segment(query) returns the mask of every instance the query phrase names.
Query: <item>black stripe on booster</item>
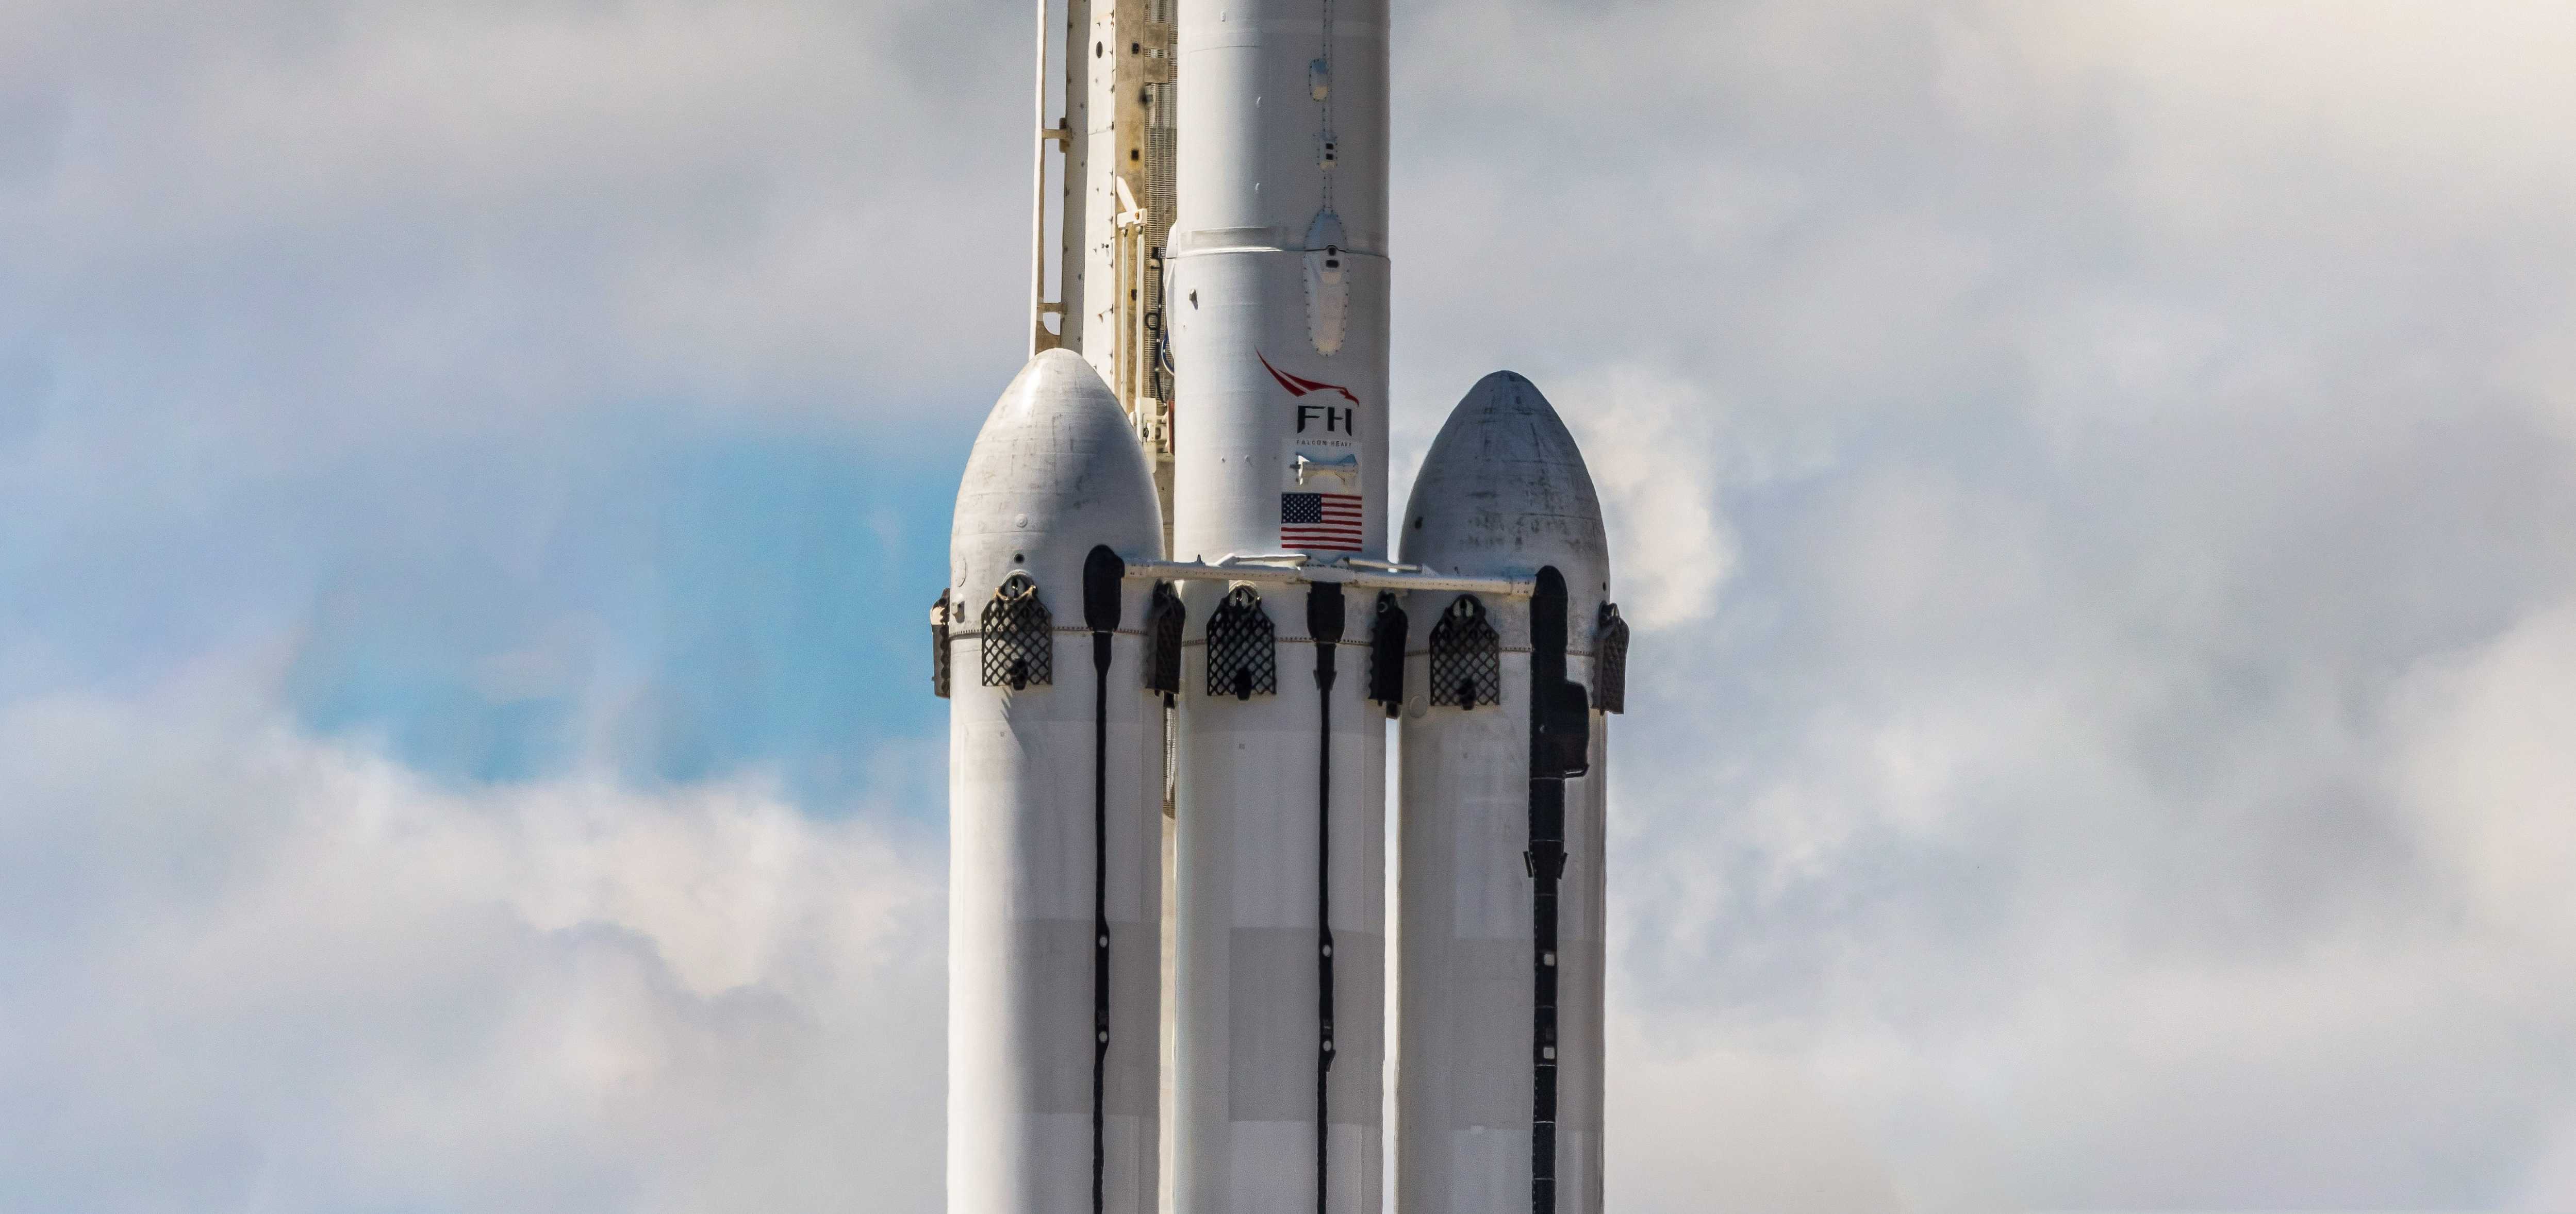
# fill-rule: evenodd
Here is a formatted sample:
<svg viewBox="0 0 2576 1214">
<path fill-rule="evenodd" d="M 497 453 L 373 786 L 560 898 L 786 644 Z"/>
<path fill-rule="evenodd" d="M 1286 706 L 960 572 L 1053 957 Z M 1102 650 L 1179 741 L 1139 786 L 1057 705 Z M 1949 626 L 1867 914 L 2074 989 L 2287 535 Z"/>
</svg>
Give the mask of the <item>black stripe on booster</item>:
<svg viewBox="0 0 2576 1214">
<path fill-rule="evenodd" d="M 1092 1095 L 1092 1214 L 1105 1214 L 1105 1079 L 1110 1027 L 1110 934 L 1106 900 L 1108 853 L 1107 829 L 1108 699 L 1113 640 L 1122 609 L 1124 562 L 1106 546 L 1094 546 L 1086 560 L 1083 579 L 1085 621 L 1092 634 L 1093 664 L 1095 671 L 1095 795 L 1093 1012 L 1094 1048 Z"/>
<path fill-rule="evenodd" d="M 1552 1214 L 1556 1211 L 1559 1051 L 1559 887 L 1565 867 L 1565 780 L 1588 771 L 1589 697 L 1584 688 L 1567 680 L 1568 590 L 1560 571 L 1548 566 L 1539 571 L 1531 604 L 1532 655 L 1530 709 L 1530 752 L 1527 869 L 1533 880 L 1533 1122 L 1531 1146 L 1533 1214 Z"/>
<path fill-rule="evenodd" d="M 1319 1010 L 1319 1048 L 1316 1081 L 1316 1214 L 1325 1214 L 1328 1202 L 1329 1158 L 1329 1074 L 1335 1058 L 1334 1002 L 1335 972 L 1331 909 L 1331 702 L 1336 678 L 1335 655 L 1345 628 L 1345 599 L 1338 584 L 1312 583 L 1309 590 L 1307 608 L 1309 633 L 1316 643 L 1315 681 L 1319 689 L 1317 883 Z"/>
</svg>

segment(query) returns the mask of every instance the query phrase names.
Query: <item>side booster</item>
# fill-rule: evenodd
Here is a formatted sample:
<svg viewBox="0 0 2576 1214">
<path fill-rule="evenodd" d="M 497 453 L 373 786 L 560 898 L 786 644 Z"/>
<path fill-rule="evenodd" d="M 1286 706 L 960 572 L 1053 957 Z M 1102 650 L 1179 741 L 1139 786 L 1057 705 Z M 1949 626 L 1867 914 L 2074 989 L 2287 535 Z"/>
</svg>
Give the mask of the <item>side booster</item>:
<svg viewBox="0 0 2576 1214">
<path fill-rule="evenodd" d="M 1003 393 L 973 446 L 955 511 L 949 584 L 933 610 L 934 680 L 951 700 L 951 870 L 948 1209 L 956 1214 L 1098 1211 L 1151 1214 L 1157 1209 L 1161 826 L 1164 747 L 1161 698 L 1147 684 L 1145 627 L 1161 587 L 1128 577 L 1118 553 L 1156 553 L 1163 533 L 1150 470 L 1117 400 L 1078 353 L 1055 349 L 1035 356 Z"/>
<path fill-rule="evenodd" d="M 1414 590 L 1406 606 L 1417 641 L 1408 655 L 1401 746 L 1397 1208 L 1408 1214 L 1488 1214 L 1520 1210 L 1596 1214 L 1602 1209 L 1605 713 L 1622 710 L 1627 627 L 1611 603 L 1608 551 L 1599 503 L 1577 445 L 1547 401 L 1526 378 L 1503 371 L 1482 379 L 1452 412 L 1425 459 L 1401 523 L 1402 561 L 1452 573 L 1534 579 L 1529 598 Z"/>
</svg>

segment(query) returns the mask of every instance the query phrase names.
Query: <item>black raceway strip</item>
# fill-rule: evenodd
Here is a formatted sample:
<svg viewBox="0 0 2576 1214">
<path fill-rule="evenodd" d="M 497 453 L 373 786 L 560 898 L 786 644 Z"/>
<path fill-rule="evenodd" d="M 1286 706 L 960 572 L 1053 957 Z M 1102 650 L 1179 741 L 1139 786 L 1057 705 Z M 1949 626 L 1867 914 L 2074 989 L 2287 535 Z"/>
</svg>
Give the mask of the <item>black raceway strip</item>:
<svg viewBox="0 0 2576 1214">
<path fill-rule="evenodd" d="M 1532 657 L 1529 705 L 1531 759 L 1528 814 L 1529 848 L 1525 858 L 1533 883 L 1533 1120 L 1531 1149 L 1533 1214 L 1553 1214 L 1556 1209 L 1556 1134 L 1558 1126 L 1557 1059 L 1559 886 L 1564 864 L 1564 773 L 1543 727 L 1557 698 L 1551 694 L 1565 681 L 1567 592 L 1562 576 L 1552 567 L 1541 569 L 1531 606 Z"/>
<path fill-rule="evenodd" d="M 1315 583 L 1309 589 L 1308 624 L 1316 645 L 1315 681 L 1319 691 L 1317 908 L 1319 936 L 1319 1049 L 1316 1082 L 1316 1214 L 1327 1214 L 1329 1188 L 1329 1074 L 1335 1059 L 1335 965 L 1331 913 L 1331 699 L 1336 680 L 1336 651 L 1343 632 L 1345 603 L 1338 585 Z"/>
<path fill-rule="evenodd" d="M 1105 1214 L 1105 1079 L 1110 1037 L 1110 926 L 1107 916 L 1108 842 L 1107 768 L 1109 748 L 1108 701 L 1114 642 L 1122 606 L 1124 564 L 1109 547 L 1096 545 L 1087 556 L 1083 578 L 1085 622 L 1092 632 L 1095 679 L 1094 947 L 1093 970 L 1094 1057 L 1092 1092 L 1092 1214 Z"/>
<path fill-rule="evenodd" d="M 1093 662 L 1096 673 L 1095 724 L 1095 900 L 1094 1001 L 1095 1038 L 1092 1095 L 1092 1214 L 1105 1214 L 1105 1069 L 1109 1046 L 1110 982 L 1109 924 L 1106 912 L 1106 884 L 1108 867 L 1106 766 L 1108 759 L 1108 691 L 1112 652 L 1112 633 L 1103 631 L 1093 633 Z"/>
</svg>

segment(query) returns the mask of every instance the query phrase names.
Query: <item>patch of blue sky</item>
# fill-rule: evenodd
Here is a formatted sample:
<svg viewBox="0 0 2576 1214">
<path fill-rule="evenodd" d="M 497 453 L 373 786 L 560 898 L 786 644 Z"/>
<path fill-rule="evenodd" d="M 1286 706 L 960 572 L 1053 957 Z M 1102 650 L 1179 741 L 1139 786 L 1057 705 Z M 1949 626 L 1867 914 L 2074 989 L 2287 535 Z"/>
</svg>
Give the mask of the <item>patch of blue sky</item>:
<svg viewBox="0 0 2576 1214">
<path fill-rule="evenodd" d="M 943 719 L 928 691 L 927 605 L 943 582 L 955 458 L 879 454 L 850 441 L 762 437 L 675 440 L 611 454 L 598 465 L 546 478 L 542 505 L 516 520 L 484 513 L 472 527 L 441 526 L 432 552 L 396 549 L 351 553 L 297 657 L 289 693 L 296 712 L 317 731 L 377 733 L 404 762 L 443 778 L 480 781 L 540 778 L 582 761 L 604 761 L 636 783 L 708 781 L 750 771 L 775 775 L 802 804 L 826 812 L 884 788 L 877 755 L 927 745 Z M 923 782 L 898 778 L 902 793 L 919 793 Z"/>
<path fill-rule="evenodd" d="M 684 781 L 705 779 L 754 763 L 774 764 L 801 797 L 826 799 L 860 791 L 872 782 L 870 756 L 882 746 L 926 739 L 941 731 L 945 716 L 929 691 L 927 608 L 944 583 L 953 483 L 963 458 L 894 459 L 858 449 L 758 441 L 682 453 L 658 469 L 659 499 L 642 521 L 652 530 L 642 592 L 627 602 L 636 615 L 617 626 L 641 641 L 643 682 L 619 709 L 611 743 L 632 776 Z"/>
<path fill-rule="evenodd" d="M 0 693 L 149 686 L 209 657 L 278 654 L 282 705 L 304 728 L 373 745 L 434 779 L 459 783 L 528 781 L 600 764 L 639 784 L 767 775 L 818 814 L 884 801 L 933 820 L 945 809 L 939 767 L 945 713 L 928 691 L 927 606 L 944 582 L 946 535 L 967 433 L 876 437 L 840 432 L 713 434 L 645 425 L 620 436 L 482 438 L 353 454 L 338 460 L 207 487 L 187 511 L 120 503 L 111 477 L 0 488 L 0 502 L 22 522 L 0 534 Z"/>
<path fill-rule="evenodd" d="M 324 558 L 305 543 L 315 506 L 270 489 L 195 496 L 180 510 L 152 500 L 158 488 L 128 468 L 42 468 L 14 478 L 0 465 L 0 699 L 59 692 L 130 694 L 145 690 L 209 655 L 244 652 L 295 630 Z"/>
</svg>

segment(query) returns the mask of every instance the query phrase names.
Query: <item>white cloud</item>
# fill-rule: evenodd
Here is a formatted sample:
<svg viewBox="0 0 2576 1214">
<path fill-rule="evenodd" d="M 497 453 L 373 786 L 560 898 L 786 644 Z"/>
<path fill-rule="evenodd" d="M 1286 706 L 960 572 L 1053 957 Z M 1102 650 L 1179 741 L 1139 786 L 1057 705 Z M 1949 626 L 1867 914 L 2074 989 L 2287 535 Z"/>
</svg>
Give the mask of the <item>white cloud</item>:
<svg viewBox="0 0 2576 1214">
<path fill-rule="evenodd" d="M 228 486 L 428 439 L 485 436 L 576 450 L 604 424 L 866 429 L 894 446 L 972 426 L 920 405 L 985 401 L 1014 367 L 1023 266 L 1014 243 L 945 239 L 932 227 L 1019 231 L 1023 127 L 1019 29 L 1004 37 L 990 5 L 761 3 L 276 4 L 220 8 L 153 3 L 15 6 L 0 22 L 0 125 L 25 131 L 18 151 L 0 150 L 0 314 L 48 385 L 34 421 L 0 422 L 0 469 L 76 481 L 109 466 L 141 471 L 164 493 Z"/>
<path fill-rule="evenodd" d="M 1605 489 L 1623 594 L 1642 621 L 1629 715 L 1615 725 L 1614 995 L 1631 1019 L 1620 1184 L 1644 1208 L 1691 1208 L 1688 1186 L 1771 1209 L 2564 1207 L 2576 961 L 2566 944 L 2563 746 L 2576 484 L 2565 428 L 2566 164 L 2551 136 L 2576 100 L 2554 50 L 2576 27 L 2554 12 L 2488 5 L 1530 4 L 1415 9 L 1399 93 L 1399 212 L 1443 219 L 1399 229 L 1399 382 L 1440 401 L 1486 366 L 1513 365 L 1553 392 Z M 1549 71 L 1491 71 L 1542 46 Z"/>
<path fill-rule="evenodd" d="M 1607 1140 L 1607 1208 L 1643 1214 L 1684 1214 L 1715 1209 L 1891 1214 L 1905 1208 L 1857 1119 L 1822 1091 L 1814 1075 L 1796 1062 L 1738 1047 L 1712 1047 L 1670 1038 L 1670 1026 L 1621 1023 L 1609 1049 L 1610 1125 Z"/>
<path fill-rule="evenodd" d="M 2310 0 L 2241 8 L 2119 1 L 2078 6 L 2022 3 L 1993 5 L 1987 21 L 2015 51 L 2016 67 L 2065 94 L 2114 89 L 2144 195 L 2176 207 L 2175 218 L 2232 226 L 2283 218 L 2283 203 L 2310 200 L 2319 185 L 2338 189 L 2350 204 L 2305 217 L 2328 230 L 2382 227 L 2390 216 L 2370 214 L 2389 192 L 2403 195 L 2404 216 L 2445 226 L 2480 224 L 2507 217 L 2526 224 L 2576 191 L 2576 165 L 2540 151 L 2576 134 L 2562 62 L 2576 49 L 2576 17 L 2561 9 L 2481 0 L 2433 14 L 2401 0 Z"/>
<path fill-rule="evenodd" d="M 2409 740 L 2401 775 L 2413 829 L 2460 902 L 2454 909 L 2485 927 L 2545 947 L 2576 939 L 2576 887 L 2566 877 L 2576 869 L 2576 708 L 2576 605 L 2568 603 L 2518 622 L 2492 642 L 2463 655 L 2427 664 L 2410 678 L 2399 704 Z"/>
<path fill-rule="evenodd" d="M 1628 614 L 1640 627 L 1652 629 L 1699 616 L 1733 571 L 1737 557 L 1735 540 L 1716 508 L 1709 488 L 1719 482 L 1725 432 L 1722 407 L 1693 385 L 1670 378 L 1658 370 L 1611 367 L 1597 380 L 1558 386 L 1552 402 L 1570 419 L 1607 512 L 1631 524 L 1632 549 L 1622 553 L 1622 596 L 1629 601 Z"/>
<path fill-rule="evenodd" d="M 438 789 L 368 753 L 300 737 L 240 704 L 236 682 L 132 698 L 69 697 L 15 704 L 0 714 L 0 766 L 14 790 L 0 819 L 13 898 L 3 932 L 13 982 L 1 990 L 0 1187 L 15 1205 L 62 1209 L 423 1207 L 546 1210 L 846 1209 L 933 1210 L 939 1205 L 944 921 L 938 849 L 860 818 L 818 822 L 749 782 L 646 793 L 587 778 L 476 793 Z"/>
</svg>

